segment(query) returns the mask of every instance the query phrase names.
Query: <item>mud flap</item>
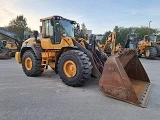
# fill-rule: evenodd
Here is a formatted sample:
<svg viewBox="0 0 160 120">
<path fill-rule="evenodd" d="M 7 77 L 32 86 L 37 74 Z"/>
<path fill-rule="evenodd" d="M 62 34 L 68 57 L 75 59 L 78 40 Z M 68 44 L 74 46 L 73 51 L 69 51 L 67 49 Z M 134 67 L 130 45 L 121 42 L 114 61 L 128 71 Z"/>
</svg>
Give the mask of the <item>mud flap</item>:
<svg viewBox="0 0 160 120">
<path fill-rule="evenodd" d="M 125 49 L 123 52 L 118 55 L 114 55 L 109 57 L 106 62 L 104 66 L 102 75 L 99 82 L 100 90 L 106 95 L 110 97 L 124 101 L 141 107 L 146 107 L 149 99 L 149 97 L 151 90 L 152 84 L 151 84 L 147 74 L 141 63 L 136 55 L 136 51 L 134 50 Z"/>
</svg>

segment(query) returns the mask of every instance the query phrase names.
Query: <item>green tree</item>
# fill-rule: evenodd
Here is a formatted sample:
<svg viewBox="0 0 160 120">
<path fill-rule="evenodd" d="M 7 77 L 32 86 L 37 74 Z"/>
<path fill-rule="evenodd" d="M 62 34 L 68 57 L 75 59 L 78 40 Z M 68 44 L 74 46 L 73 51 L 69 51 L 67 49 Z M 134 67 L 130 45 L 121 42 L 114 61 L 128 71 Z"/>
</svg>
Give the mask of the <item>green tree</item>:
<svg viewBox="0 0 160 120">
<path fill-rule="evenodd" d="M 136 27 L 138 28 L 135 28 L 138 34 L 139 34 L 139 38 L 142 39 L 143 39 L 144 34 L 145 35 L 152 34 L 157 34 L 158 33 L 158 29 L 154 28 L 156 29 L 146 27 L 144 26 L 139 27 L 141 28 Z"/>
<path fill-rule="evenodd" d="M 150 28 L 149 30 L 149 28 L 144 26 L 138 27 L 131 27 L 127 28 L 115 26 L 114 30 L 116 31 L 116 44 L 119 43 L 123 46 L 125 42 L 125 38 L 127 37 L 127 33 L 128 34 L 134 29 L 136 33 L 140 34 L 139 35 L 139 38 L 142 39 L 143 39 L 144 34 L 145 35 L 152 34 L 157 34 L 158 33 L 158 29 L 154 28 L 156 29 Z M 104 33 L 104 36 L 102 40 L 102 44 L 103 42 L 104 44 L 107 37 L 110 33 L 108 31 Z"/>
<path fill-rule="evenodd" d="M 82 22 L 81 27 L 85 40 L 87 37 L 87 29 L 84 23 L 83 24 Z"/>
<path fill-rule="evenodd" d="M 74 25 L 74 37 L 77 39 L 80 35 L 80 27 L 78 23 L 75 27 Z"/>
<path fill-rule="evenodd" d="M 19 15 L 21 16 L 18 16 L 14 19 L 11 21 L 10 22 L 8 26 L 6 26 L 6 29 L 9 31 L 14 33 L 18 35 L 21 40 L 24 40 L 24 31 L 32 32 L 31 31 L 31 30 L 27 25 L 27 20 L 23 15 Z"/>
<path fill-rule="evenodd" d="M 106 31 L 103 35 L 103 37 L 101 41 L 102 41 L 102 44 L 105 44 L 107 38 L 111 32 L 112 31 Z"/>
</svg>

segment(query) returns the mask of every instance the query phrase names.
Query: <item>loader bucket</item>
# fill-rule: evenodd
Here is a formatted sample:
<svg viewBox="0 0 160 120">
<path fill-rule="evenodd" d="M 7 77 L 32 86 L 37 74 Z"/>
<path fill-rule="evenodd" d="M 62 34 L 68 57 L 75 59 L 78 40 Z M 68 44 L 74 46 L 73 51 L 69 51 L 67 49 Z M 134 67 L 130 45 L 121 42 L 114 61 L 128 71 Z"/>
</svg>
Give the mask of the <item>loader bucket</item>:
<svg viewBox="0 0 160 120">
<path fill-rule="evenodd" d="M 118 55 L 113 55 L 108 58 L 104 65 L 103 71 L 99 82 L 100 90 L 106 95 L 110 97 L 124 101 L 141 107 L 146 107 L 149 97 L 151 89 L 152 84 L 151 84 L 147 74 L 141 63 L 136 54 L 136 50 L 125 49 Z"/>
</svg>

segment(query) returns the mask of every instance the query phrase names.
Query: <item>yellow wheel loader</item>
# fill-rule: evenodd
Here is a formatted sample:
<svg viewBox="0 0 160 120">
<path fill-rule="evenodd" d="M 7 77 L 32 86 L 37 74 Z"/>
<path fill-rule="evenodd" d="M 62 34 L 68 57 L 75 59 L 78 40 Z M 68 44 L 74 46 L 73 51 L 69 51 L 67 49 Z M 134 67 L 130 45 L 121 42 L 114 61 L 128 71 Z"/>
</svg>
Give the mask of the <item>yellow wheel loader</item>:
<svg viewBox="0 0 160 120">
<path fill-rule="evenodd" d="M 122 47 L 119 42 L 116 46 L 115 44 L 116 40 L 116 32 L 114 31 L 110 33 L 106 39 L 105 44 L 104 45 L 100 44 L 99 45 L 102 51 L 106 53 L 108 55 L 109 55 L 113 54 L 113 50 L 115 52 L 118 52 L 122 50 Z"/>
<path fill-rule="evenodd" d="M 138 46 L 138 50 L 140 55 L 144 54 L 147 60 L 148 59 L 155 59 L 155 58 L 160 56 L 160 36 L 158 35 L 145 35 L 142 41 L 139 41 Z"/>
<path fill-rule="evenodd" d="M 151 84 L 146 72 L 138 59 L 134 50 L 124 50 L 122 53 L 108 57 L 100 50 L 94 35 L 91 36 L 88 43 L 84 40 L 78 41 L 74 38 L 74 26 L 76 23 L 75 21 L 64 18 L 60 16 L 53 16 L 45 18 L 39 20 L 42 22 L 42 38 L 37 40 L 38 32 L 34 30 L 34 38 L 30 38 L 23 43 L 20 52 L 16 52 L 15 58 L 17 62 L 22 64 L 22 68 L 25 74 L 31 77 L 40 76 L 43 72 L 49 66 L 58 74 L 64 83 L 70 86 L 77 87 L 83 85 L 88 80 L 91 75 L 101 79 L 99 82 L 100 89 L 105 95 L 142 107 L 146 107 L 149 96 L 151 89 Z"/>
<path fill-rule="evenodd" d="M 143 39 L 143 40 L 140 41 L 139 37 L 137 33 L 131 32 L 133 33 L 128 34 L 125 40 L 126 41 L 124 47 L 125 48 L 132 48 L 137 49 L 137 54 L 139 58 L 140 56 L 141 58 L 142 54 L 144 54 L 146 59 L 155 59 L 155 58 L 160 56 L 160 35 L 145 35 Z"/>
</svg>

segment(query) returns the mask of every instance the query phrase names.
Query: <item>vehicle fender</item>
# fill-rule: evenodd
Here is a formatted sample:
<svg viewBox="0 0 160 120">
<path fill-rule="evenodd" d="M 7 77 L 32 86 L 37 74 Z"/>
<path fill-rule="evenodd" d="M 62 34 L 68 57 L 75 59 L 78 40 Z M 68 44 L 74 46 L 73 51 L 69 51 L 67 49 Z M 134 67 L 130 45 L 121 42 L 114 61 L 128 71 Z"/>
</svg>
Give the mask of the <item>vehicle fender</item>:
<svg viewBox="0 0 160 120">
<path fill-rule="evenodd" d="M 21 51 L 21 59 L 25 51 L 29 50 L 33 50 L 33 51 L 35 54 L 37 58 L 37 59 L 41 59 L 41 52 L 44 50 L 40 47 L 36 47 L 36 44 L 25 44 L 27 45 L 22 45 L 21 49 L 20 53 Z"/>
</svg>

